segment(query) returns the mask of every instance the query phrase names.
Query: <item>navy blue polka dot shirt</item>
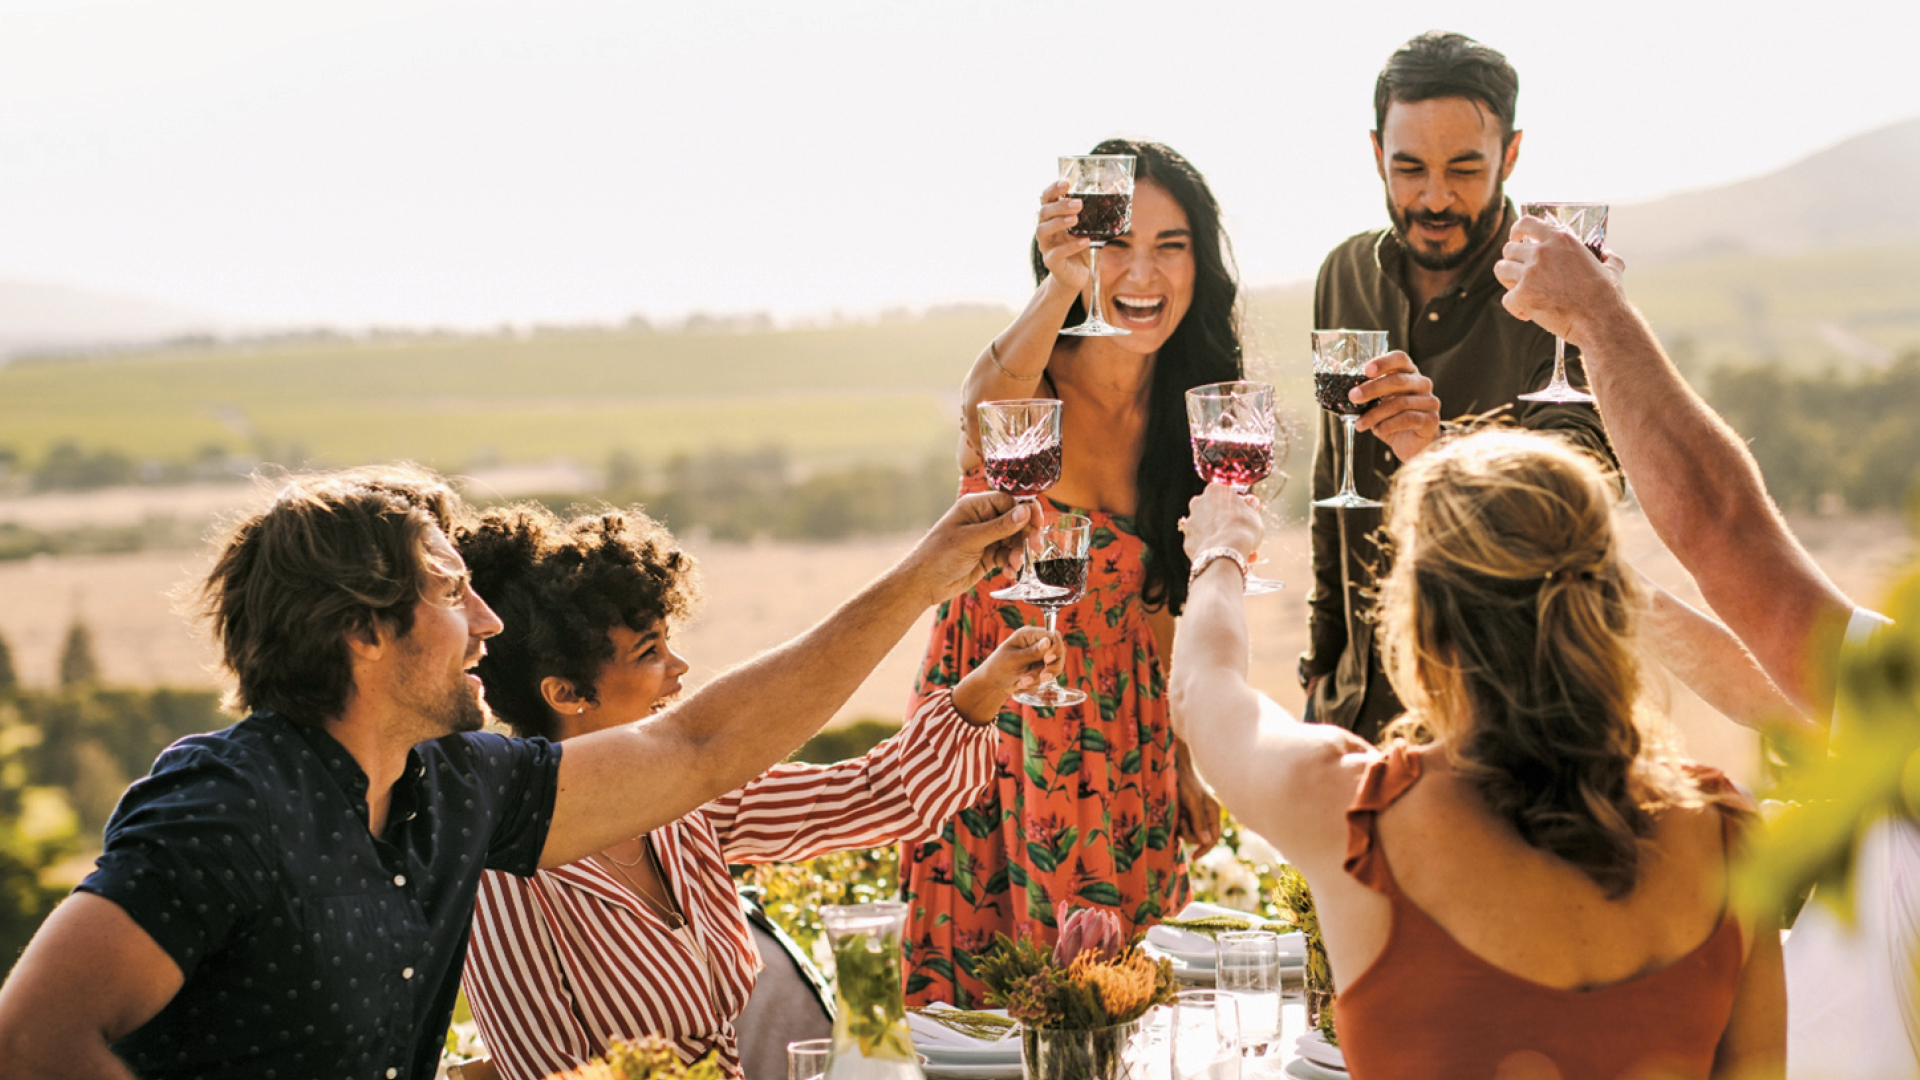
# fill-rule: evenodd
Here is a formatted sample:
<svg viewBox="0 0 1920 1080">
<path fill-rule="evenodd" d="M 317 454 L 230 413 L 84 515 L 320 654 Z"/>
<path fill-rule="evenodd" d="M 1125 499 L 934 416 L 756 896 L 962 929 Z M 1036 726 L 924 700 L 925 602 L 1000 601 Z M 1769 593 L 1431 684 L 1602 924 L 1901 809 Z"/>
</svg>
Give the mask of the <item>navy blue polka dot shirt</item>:
<svg viewBox="0 0 1920 1080">
<path fill-rule="evenodd" d="M 249 1080 L 431 1080 L 450 1019 L 468 940 L 479 876 L 485 868 L 531 875 L 544 845 L 555 799 L 560 747 L 542 740 L 517 740 L 483 733 L 450 736 L 414 747 L 393 793 L 384 837 L 368 832 L 367 777 L 352 757 L 326 731 L 258 712 L 226 731 L 183 739 L 161 754 L 150 775 L 130 788 L 110 819 L 98 868 L 78 887 L 119 904 L 174 960 L 186 977 L 181 991 L 156 1017 L 113 1047 L 141 1078 L 245 1078 Z"/>
</svg>

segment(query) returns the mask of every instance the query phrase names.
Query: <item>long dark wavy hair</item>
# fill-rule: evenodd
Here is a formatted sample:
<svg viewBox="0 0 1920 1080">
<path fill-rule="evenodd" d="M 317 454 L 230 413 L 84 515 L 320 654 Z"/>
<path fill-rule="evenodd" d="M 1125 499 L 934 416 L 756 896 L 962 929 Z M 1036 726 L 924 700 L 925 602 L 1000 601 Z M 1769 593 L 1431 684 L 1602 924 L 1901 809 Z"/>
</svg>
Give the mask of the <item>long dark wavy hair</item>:
<svg viewBox="0 0 1920 1080">
<path fill-rule="evenodd" d="M 1196 270 L 1191 305 L 1155 358 L 1145 440 L 1135 479 L 1137 495 L 1135 525 L 1148 550 L 1143 600 L 1151 608 L 1164 604 L 1177 616 L 1184 606 L 1190 565 L 1176 524 L 1205 485 L 1193 467 L 1184 396 L 1191 387 L 1243 378 L 1242 347 L 1239 331 L 1238 288 L 1230 243 L 1221 227 L 1219 206 L 1201 173 L 1186 159 L 1164 144 L 1111 138 L 1094 147 L 1092 154 L 1122 154 L 1136 156 L 1135 182 L 1151 181 L 1169 193 L 1187 215 Z M 1076 325 L 1086 319 L 1084 301 L 1076 299 L 1061 326 Z M 1036 241 L 1030 255 L 1037 283 L 1048 273 Z"/>
</svg>

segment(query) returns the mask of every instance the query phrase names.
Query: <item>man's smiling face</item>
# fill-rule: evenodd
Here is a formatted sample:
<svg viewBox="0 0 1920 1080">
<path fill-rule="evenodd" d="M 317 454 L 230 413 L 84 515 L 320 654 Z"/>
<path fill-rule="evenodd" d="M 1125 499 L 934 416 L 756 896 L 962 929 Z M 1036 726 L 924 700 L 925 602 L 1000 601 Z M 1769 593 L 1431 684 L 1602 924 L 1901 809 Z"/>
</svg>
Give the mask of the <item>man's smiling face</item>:
<svg viewBox="0 0 1920 1080">
<path fill-rule="evenodd" d="M 1480 103 L 1463 97 L 1447 97 L 1409 103 L 1396 101 L 1389 105 L 1381 130 L 1374 134 L 1376 163 L 1385 184 L 1388 210 L 1395 230 L 1415 264 L 1430 271 L 1455 270 L 1485 246 L 1500 223 L 1504 196 L 1503 185 L 1518 157 L 1520 132 L 1504 142 L 1501 121 Z"/>
</svg>

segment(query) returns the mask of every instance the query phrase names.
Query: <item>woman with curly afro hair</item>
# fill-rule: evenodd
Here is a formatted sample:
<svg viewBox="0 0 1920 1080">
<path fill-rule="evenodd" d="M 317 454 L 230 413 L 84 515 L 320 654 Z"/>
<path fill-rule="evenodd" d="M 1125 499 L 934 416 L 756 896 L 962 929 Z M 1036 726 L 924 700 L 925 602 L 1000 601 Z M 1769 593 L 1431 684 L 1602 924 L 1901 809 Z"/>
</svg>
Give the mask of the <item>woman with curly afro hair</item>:
<svg viewBox="0 0 1920 1080">
<path fill-rule="evenodd" d="M 1034 628 L 1012 636 L 953 690 L 926 698 L 902 731 L 860 758 L 824 766 L 789 762 L 664 828 L 610 847 L 595 856 L 525 878 L 488 871 L 481 887 L 463 985 L 495 1067 L 506 1080 L 531 1080 L 572 1068 L 606 1052 L 611 1040 L 652 1033 L 666 1037 L 689 1063 L 716 1049 L 729 1077 L 749 1076 L 736 1024 L 763 966 L 728 870 L 730 864 L 807 860 L 829 852 L 928 839 L 993 781 L 997 737 L 989 723 L 1008 694 L 1058 672 L 1058 639 Z M 541 506 L 523 505 L 491 509 L 456 531 L 476 591 L 506 623 L 477 668 L 489 709 L 519 735 L 559 741 L 643 718 L 672 700 L 690 666 L 672 647 L 670 635 L 690 618 L 700 596 L 695 563 L 664 527 L 637 510 L 611 510 L 563 521 Z M 784 1056 L 776 1052 L 752 1074 L 779 1071 Z"/>
</svg>

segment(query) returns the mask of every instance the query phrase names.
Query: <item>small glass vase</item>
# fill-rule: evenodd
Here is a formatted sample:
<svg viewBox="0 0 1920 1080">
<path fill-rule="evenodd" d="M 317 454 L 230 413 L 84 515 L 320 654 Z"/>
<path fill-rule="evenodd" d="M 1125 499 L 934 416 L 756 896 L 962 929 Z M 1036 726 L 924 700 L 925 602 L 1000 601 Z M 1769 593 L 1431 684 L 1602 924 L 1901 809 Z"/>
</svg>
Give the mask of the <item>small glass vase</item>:
<svg viewBox="0 0 1920 1080">
<path fill-rule="evenodd" d="M 876 903 L 823 907 L 820 914 L 834 954 L 836 1013 L 825 1080 L 925 1080 L 907 1024 L 903 988 L 904 963 L 901 944 L 908 908 L 904 903 Z"/>
<path fill-rule="evenodd" d="M 1025 1080 L 1134 1080 L 1139 1075 L 1136 1065 L 1143 1060 L 1144 1023 L 1137 1019 L 1130 1022 L 1097 1029 L 1063 1029 L 1022 1027 L 1022 1065 Z"/>
</svg>

